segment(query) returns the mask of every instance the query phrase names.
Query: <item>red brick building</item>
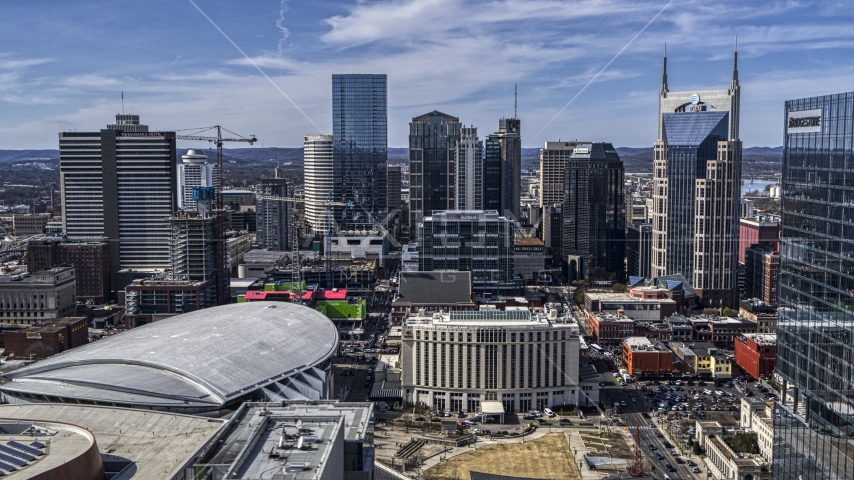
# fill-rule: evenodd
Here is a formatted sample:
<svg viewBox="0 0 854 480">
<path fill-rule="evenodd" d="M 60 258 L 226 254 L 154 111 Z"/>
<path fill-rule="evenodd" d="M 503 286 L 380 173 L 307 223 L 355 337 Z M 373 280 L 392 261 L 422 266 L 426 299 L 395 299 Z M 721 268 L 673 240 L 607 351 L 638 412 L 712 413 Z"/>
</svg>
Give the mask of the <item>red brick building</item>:
<svg viewBox="0 0 854 480">
<path fill-rule="evenodd" d="M 758 379 L 762 375 L 769 375 L 774 371 L 776 363 L 776 335 L 772 334 L 744 334 L 736 338 L 734 358 L 735 363 L 754 379 Z"/>
<path fill-rule="evenodd" d="M 594 338 L 594 343 L 605 345 L 618 345 L 626 338 L 634 336 L 644 336 L 647 332 L 646 326 L 642 324 L 638 324 L 632 319 L 622 314 L 608 313 L 600 313 L 588 312 L 588 327 L 591 334 Z"/>
<path fill-rule="evenodd" d="M 11 357 L 22 358 L 46 358 L 72 348 L 87 344 L 89 340 L 87 320 L 85 317 L 66 317 L 48 321 L 34 325 L 15 332 L 7 332 L 3 334 L 6 353 Z"/>
<path fill-rule="evenodd" d="M 673 352 L 666 347 L 658 340 L 651 340 L 645 337 L 632 337 L 625 339 L 622 343 L 622 360 L 629 374 L 636 377 L 663 375 L 674 373 Z"/>
<path fill-rule="evenodd" d="M 780 238 L 780 223 L 766 220 L 763 218 L 741 218 L 739 225 L 739 262 L 745 263 L 745 252 L 751 245 L 772 243 L 777 246 L 771 248 L 771 250 L 778 250 Z"/>
</svg>

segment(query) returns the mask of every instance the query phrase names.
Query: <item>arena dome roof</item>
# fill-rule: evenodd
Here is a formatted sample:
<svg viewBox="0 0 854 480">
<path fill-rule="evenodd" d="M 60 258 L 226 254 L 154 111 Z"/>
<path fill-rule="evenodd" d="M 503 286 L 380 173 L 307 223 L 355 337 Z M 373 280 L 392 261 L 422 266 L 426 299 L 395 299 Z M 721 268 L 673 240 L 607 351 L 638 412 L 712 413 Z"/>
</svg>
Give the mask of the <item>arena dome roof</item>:
<svg viewBox="0 0 854 480">
<path fill-rule="evenodd" d="M 332 356 L 338 345 L 338 330 L 326 316 L 308 307 L 283 302 L 252 302 L 216 307 L 176 316 L 127 331 L 60 354 L 4 375 L 10 382 L 0 387 L 10 403 L 51 402 L 76 402 L 161 409 L 194 413 L 215 410 L 248 397 L 273 401 L 293 399 L 307 400 L 328 398 L 327 371 L 319 366 Z"/>
</svg>

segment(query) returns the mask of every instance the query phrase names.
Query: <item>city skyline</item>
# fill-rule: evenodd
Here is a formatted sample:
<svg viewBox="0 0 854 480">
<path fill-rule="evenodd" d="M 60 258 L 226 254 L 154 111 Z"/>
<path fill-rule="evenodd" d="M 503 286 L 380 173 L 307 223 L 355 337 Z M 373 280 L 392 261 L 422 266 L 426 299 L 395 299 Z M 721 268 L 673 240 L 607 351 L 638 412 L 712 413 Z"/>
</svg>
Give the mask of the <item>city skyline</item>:
<svg viewBox="0 0 854 480">
<path fill-rule="evenodd" d="M 165 3 L 106 8 L 101 1 L 55 8 L 53 20 L 43 23 L 30 5 L 12 5 L 0 23 L 5 50 L 0 51 L 0 102 L 6 111 L 0 141 L 1 148 L 52 148 L 55 131 L 94 128 L 122 109 L 121 92 L 125 92 L 125 111 L 139 114 L 165 129 L 189 128 L 211 121 L 256 134 L 267 146 L 300 147 L 304 135 L 333 132 L 329 91 L 332 73 L 388 73 L 390 148 L 406 146 L 408 120 L 426 110 L 454 111 L 464 123 L 491 131 L 495 119 L 513 114 L 513 82 L 519 82 L 519 116 L 528 125 L 522 146 L 528 148 L 561 138 L 607 141 L 620 146 L 648 146 L 655 137 L 653 108 L 664 42 L 669 44 L 670 73 L 680 76 L 683 90 L 710 88 L 725 81 L 733 39 L 738 36 L 744 92 L 741 137 L 746 146 L 779 146 L 783 131 L 774 120 L 784 99 L 846 89 L 854 77 L 854 67 L 844 65 L 854 43 L 841 2 L 743 4 L 719 1 L 714 7 L 692 2 L 673 2 L 634 41 L 630 41 L 668 2 L 501 2 L 500 8 L 435 0 L 428 2 L 395 1 L 379 3 L 327 2 L 317 5 L 271 1 L 252 9 L 238 10 L 214 1 Z M 247 60 L 255 62 L 301 111 L 296 110 Z M 203 11 L 249 58 L 243 57 L 198 10 Z M 584 90 L 562 114 L 557 114 L 579 91 Z M 572 24 L 571 35 L 554 26 Z M 605 130 L 615 138 L 600 138 Z"/>
</svg>

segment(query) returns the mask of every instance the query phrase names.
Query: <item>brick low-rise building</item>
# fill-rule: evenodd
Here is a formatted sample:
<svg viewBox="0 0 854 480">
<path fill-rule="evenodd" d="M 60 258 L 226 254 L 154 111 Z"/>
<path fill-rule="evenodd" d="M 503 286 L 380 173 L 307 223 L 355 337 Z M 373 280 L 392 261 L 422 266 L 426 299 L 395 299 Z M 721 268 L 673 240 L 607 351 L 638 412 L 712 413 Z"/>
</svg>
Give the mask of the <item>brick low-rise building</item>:
<svg viewBox="0 0 854 480">
<path fill-rule="evenodd" d="M 589 312 L 621 313 L 635 320 L 642 321 L 660 321 L 677 312 L 678 306 L 677 302 L 670 298 L 667 291 L 663 289 L 645 287 L 635 288 L 630 287 L 627 293 L 599 293 L 591 292 L 585 293 L 585 308 Z"/>
<path fill-rule="evenodd" d="M 17 358 L 31 358 L 36 359 L 45 358 L 88 343 L 89 339 L 87 320 L 85 317 L 65 317 L 33 325 L 15 332 L 7 332 L 3 333 L 6 355 Z"/>
<path fill-rule="evenodd" d="M 776 364 L 776 334 L 743 334 L 736 338 L 735 345 L 734 361 L 738 366 L 754 379 L 758 379 L 761 376 L 768 376 L 774 371 Z"/>
<path fill-rule="evenodd" d="M 95 304 L 103 304 L 109 299 L 111 292 L 110 244 L 107 238 L 95 238 L 87 240 L 70 240 L 59 237 L 38 237 L 29 240 L 27 245 L 28 271 L 32 273 L 60 265 L 69 265 L 75 268 L 77 280 L 77 296 L 78 300 Z"/>
<path fill-rule="evenodd" d="M 605 345 L 618 345 L 626 338 L 634 336 L 644 336 L 647 330 L 645 325 L 637 323 L 632 319 L 624 315 L 617 313 L 598 313 L 588 312 L 588 326 L 590 333 L 594 338 L 594 343 Z"/>
<path fill-rule="evenodd" d="M 673 353 L 659 341 L 655 340 L 651 340 L 645 337 L 628 337 L 622 343 L 622 361 L 626 368 L 629 374 L 635 377 L 666 375 L 674 373 Z"/>
</svg>

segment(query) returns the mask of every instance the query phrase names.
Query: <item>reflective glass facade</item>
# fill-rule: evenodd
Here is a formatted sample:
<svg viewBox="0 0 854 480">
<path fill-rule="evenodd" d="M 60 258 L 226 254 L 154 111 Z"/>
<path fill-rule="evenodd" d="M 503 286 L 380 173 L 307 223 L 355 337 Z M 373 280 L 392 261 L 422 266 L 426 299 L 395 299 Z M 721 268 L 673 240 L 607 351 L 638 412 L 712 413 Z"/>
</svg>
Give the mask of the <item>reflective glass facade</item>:
<svg viewBox="0 0 854 480">
<path fill-rule="evenodd" d="M 668 215 L 666 227 L 667 233 L 666 253 L 668 274 L 680 273 L 687 279 L 693 278 L 695 207 L 695 201 L 697 197 L 696 182 L 697 178 L 706 178 L 706 161 L 717 158 L 717 141 L 727 140 L 728 112 L 692 112 L 663 114 L 664 132 L 667 145 L 666 154 L 667 159 L 666 176 L 668 188 L 665 208 Z"/>
<path fill-rule="evenodd" d="M 853 92 L 790 101 L 786 102 L 786 132 L 783 165 L 782 233 L 780 299 L 777 354 L 777 369 L 788 387 L 794 387 L 794 394 L 777 403 L 774 433 L 774 479 L 825 480 L 854 478 L 854 152 L 852 146 L 854 139 L 854 96 Z M 805 116 L 813 122 L 797 119 Z"/>
<path fill-rule="evenodd" d="M 385 216 L 387 208 L 386 176 L 388 155 L 387 146 L 387 78 L 385 74 L 334 74 L 332 78 L 334 158 L 335 170 L 335 195 L 337 200 L 354 203 L 355 207 L 338 212 L 344 229 L 364 229 L 374 225 L 374 219 L 381 221 Z"/>
<path fill-rule="evenodd" d="M 409 147 L 410 173 L 410 227 L 415 229 L 424 217 L 431 215 L 433 211 L 443 211 L 455 208 L 457 200 L 457 147 L 460 141 L 461 125 L 458 118 L 436 111 L 414 118 L 410 124 Z"/>
<path fill-rule="evenodd" d="M 472 275 L 472 289 L 478 293 L 489 293 L 499 295 L 508 295 L 518 293 L 514 280 L 514 222 L 498 215 L 496 211 L 467 211 L 449 210 L 428 215 L 418 227 L 418 235 L 419 271 L 470 271 Z"/>
<path fill-rule="evenodd" d="M 569 280 L 581 279 L 596 281 L 625 281 L 625 216 L 624 165 L 610 143 L 579 143 L 565 165 L 564 180 L 562 259 L 567 262 Z M 573 262 L 569 257 L 578 257 Z"/>
</svg>

